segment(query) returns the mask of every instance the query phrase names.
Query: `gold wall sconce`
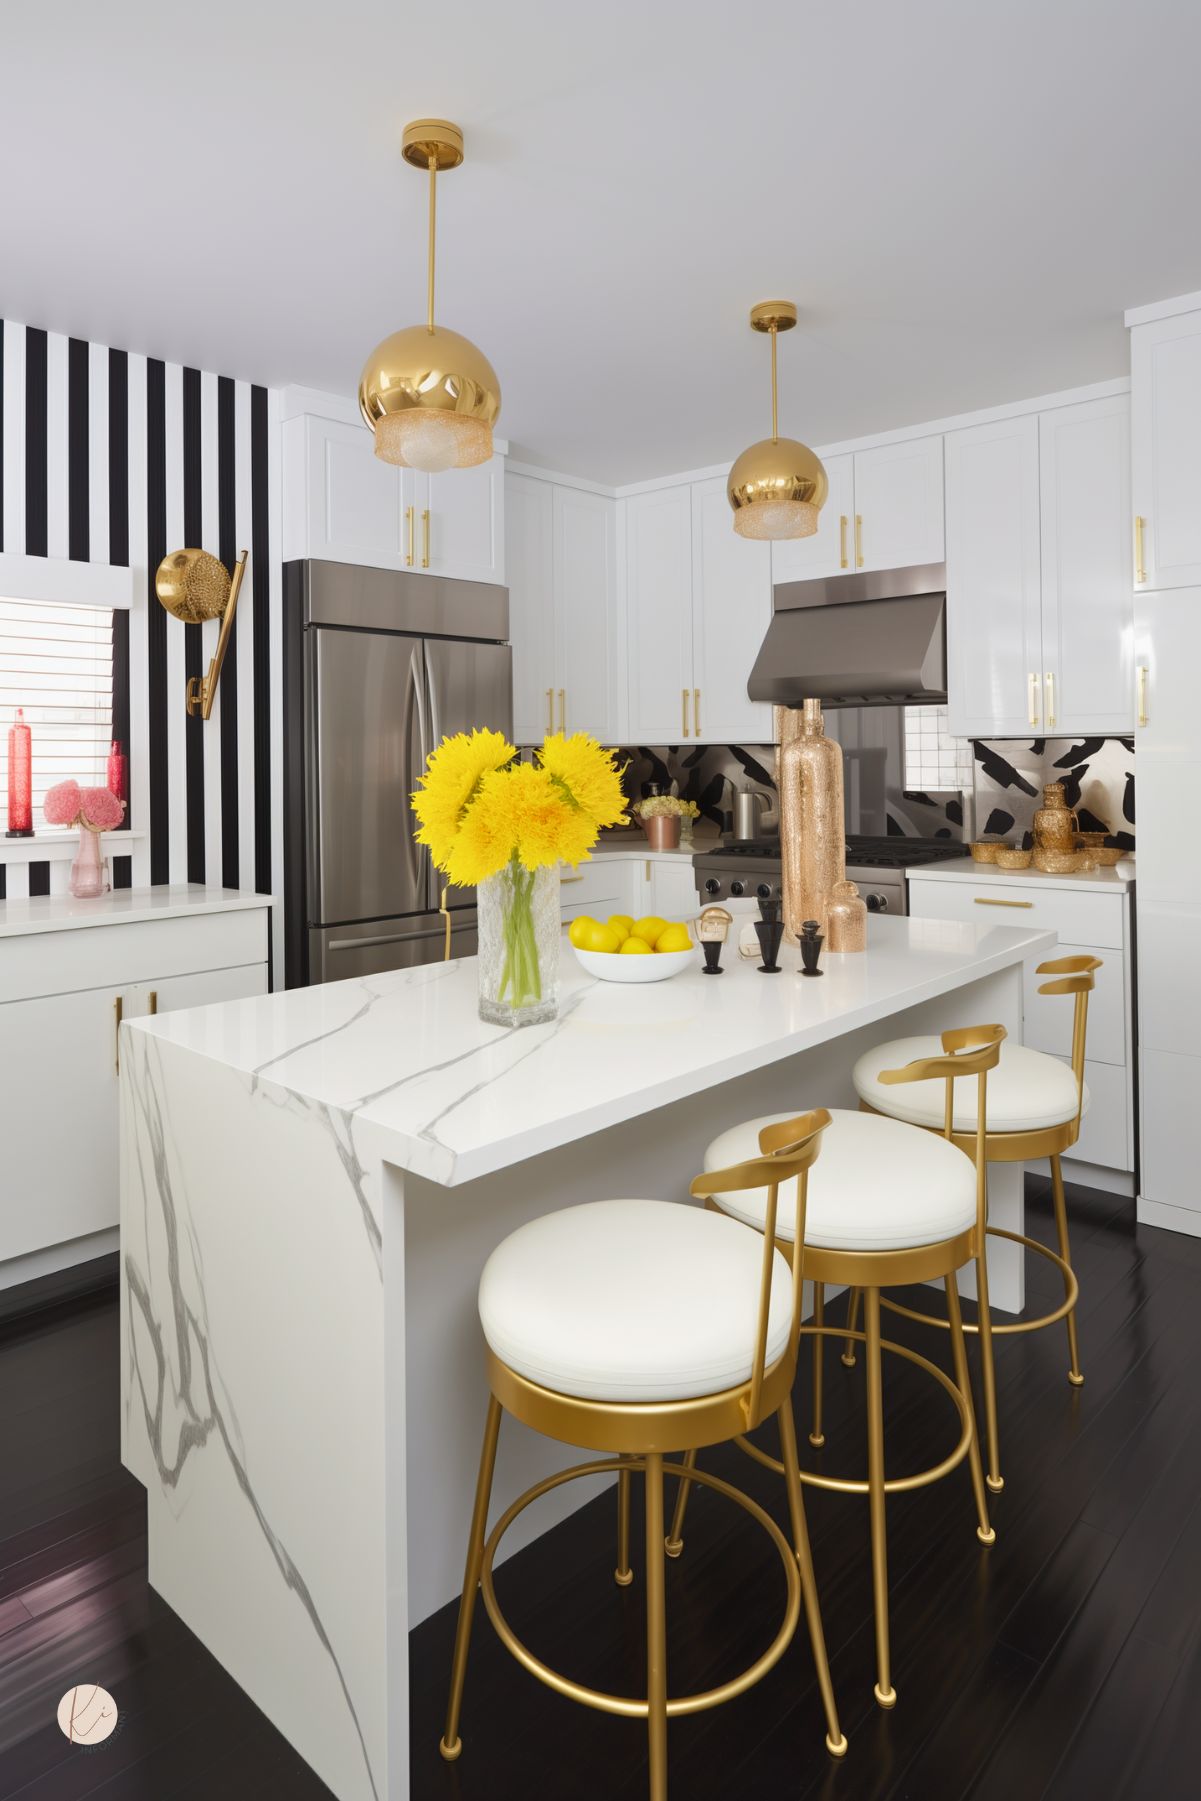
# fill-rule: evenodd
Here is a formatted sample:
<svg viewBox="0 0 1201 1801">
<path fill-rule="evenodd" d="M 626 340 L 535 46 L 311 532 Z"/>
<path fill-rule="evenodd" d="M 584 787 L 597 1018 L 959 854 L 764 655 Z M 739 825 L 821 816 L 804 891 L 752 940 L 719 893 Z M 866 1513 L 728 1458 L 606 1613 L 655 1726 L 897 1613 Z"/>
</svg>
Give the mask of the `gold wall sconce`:
<svg viewBox="0 0 1201 1801">
<path fill-rule="evenodd" d="M 199 712 L 202 720 L 210 717 L 234 619 L 249 552 L 243 550 L 231 574 L 218 558 L 201 549 L 183 549 L 167 555 L 157 568 L 155 580 L 156 595 L 165 609 L 184 624 L 201 624 L 220 617 L 222 624 L 216 648 L 206 676 L 188 678 L 186 705 L 189 717 Z"/>
</svg>

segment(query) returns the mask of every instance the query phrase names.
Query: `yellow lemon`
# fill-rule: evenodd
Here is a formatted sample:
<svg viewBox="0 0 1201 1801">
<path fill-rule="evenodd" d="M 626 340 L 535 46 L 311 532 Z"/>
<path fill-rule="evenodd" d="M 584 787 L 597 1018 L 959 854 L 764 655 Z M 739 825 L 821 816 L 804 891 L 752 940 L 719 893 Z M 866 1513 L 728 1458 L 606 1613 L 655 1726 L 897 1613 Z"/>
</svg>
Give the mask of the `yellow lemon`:
<svg viewBox="0 0 1201 1801">
<path fill-rule="evenodd" d="M 668 922 L 657 916 L 646 916 L 634 922 L 632 929 L 632 934 L 642 940 L 653 949 L 656 944 L 659 936 L 666 928 Z"/>
<path fill-rule="evenodd" d="M 655 953 L 682 952 L 692 949 L 692 941 L 687 926 L 681 923 L 668 924 L 655 943 Z"/>
<path fill-rule="evenodd" d="M 588 948 L 587 941 L 587 934 L 600 923 L 587 915 L 577 917 L 569 925 L 569 939 L 574 948 Z"/>
<path fill-rule="evenodd" d="M 588 932 L 580 948 L 596 953 L 617 953 L 621 945 L 621 939 L 618 933 L 612 926 L 591 921 Z"/>
<path fill-rule="evenodd" d="M 616 914 L 609 916 L 607 923 L 618 931 L 623 941 L 633 934 L 634 921 L 631 916 Z"/>
<path fill-rule="evenodd" d="M 638 936 L 628 936 L 620 947 L 620 954 L 627 955 L 635 955 L 652 954 L 651 946 Z"/>
</svg>

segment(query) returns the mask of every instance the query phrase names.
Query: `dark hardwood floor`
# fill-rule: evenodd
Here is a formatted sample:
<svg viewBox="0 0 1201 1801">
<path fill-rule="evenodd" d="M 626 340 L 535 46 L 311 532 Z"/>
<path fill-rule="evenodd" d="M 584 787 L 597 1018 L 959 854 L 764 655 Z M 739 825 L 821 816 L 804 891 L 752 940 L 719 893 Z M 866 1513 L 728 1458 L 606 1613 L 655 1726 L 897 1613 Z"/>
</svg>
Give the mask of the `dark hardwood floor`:
<svg viewBox="0 0 1201 1801">
<path fill-rule="evenodd" d="M 851 1750 L 841 1765 L 829 1761 L 804 1634 L 765 1682 L 735 1704 L 669 1726 L 674 1801 L 738 1801 L 782 1792 L 793 1801 L 1035 1801 L 1192 1801 L 1201 1776 L 1201 1242 L 1133 1225 L 1133 1204 L 1076 1189 L 1071 1195 L 1086 1387 L 1070 1389 L 1061 1329 L 1004 1341 L 998 1359 L 1006 1491 L 992 1503 L 997 1546 L 978 1547 L 966 1472 L 890 1503 L 889 1535 L 896 1711 L 875 1707 L 866 1502 L 808 1490 L 807 1504 L 836 1687 Z M 5 1801 L 304 1801 L 329 1794 L 146 1583 L 143 1494 L 118 1461 L 118 1336 L 115 1292 L 107 1285 L 79 1298 L 48 1291 L 39 1311 L 0 1310 L 0 1796 Z M 455 1613 L 448 1607 L 413 1634 L 414 1797 L 421 1801 L 632 1801 L 646 1794 L 642 1728 L 578 1708 L 543 1689 L 505 1654 L 480 1609 L 467 1686 L 463 1759 L 449 1767 L 436 1754 Z M 634 1694 L 643 1682 L 641 1575 L 627 1591 L 613 1585 L 613 1505 L 606 1496 L 503 1566 L 497 1588 L 514 1627 L 545 1659 L 588 1683 Z M 740 1512 L 703 1491 L 692 1503 L 683 1558 L 667 1566 L 672 1692 L 711 1686 L 751 1660 L 774 1630 L 781 1587 L 776 1553 Z M 947 1400 L 904 1361 L 891 1359 L 885 1383 L 891 1473 L 936 1459 L 954 1436 Z M 847 1371 L 833 1354 L 828 1360 L 825 1468 L 863 1473 L 862 1370 Z M 103 1746 L 71 1747 L 54 1722 L 59 1697 L 77 1681 L 102 1682 L 120 1704 L 120 1729 Z M 734 1450 L 706 1459 L 784 1518 L 776 1479 Z M 1054 1273 L 1040 1262 L 1028 1271 L 1031 1306 L 1054 1302 Z M 893 1319 L 893 1335 L 945 1357 L 944 1340 Z M 1032 1229 L 1050 1240 L 1050 1218 L 1038 1184 L 1031 1184 Z M 801 1382 L 798 1413 L 805 1429 L 808 1384 Z"/>
</svg>

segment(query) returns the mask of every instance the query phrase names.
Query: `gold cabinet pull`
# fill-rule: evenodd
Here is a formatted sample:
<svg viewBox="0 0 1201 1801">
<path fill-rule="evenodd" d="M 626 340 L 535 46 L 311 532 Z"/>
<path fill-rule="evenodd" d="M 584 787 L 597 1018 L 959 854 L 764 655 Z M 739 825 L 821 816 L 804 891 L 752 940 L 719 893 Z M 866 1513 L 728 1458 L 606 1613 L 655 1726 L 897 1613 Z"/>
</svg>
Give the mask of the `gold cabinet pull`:
<svg viewBox="0 0 1201 1801">
<path fill-rule="evenodd" d="M 1038 685 L 1036 672 L 1028 672 L 1028 722 L 1030 726 L 1035 727 L 1039 725 L 1038 695 Z"/>
<path fill-rule="evenodd" d="M 698 740 L 701 735 L 700 698 L 700 691 L 697 687 L 693 692 L 694 735 Z"/>
<path fill-rule="evenodd" d="M 558 690 L 559 710 L 559 729 L 561 733 L 566 733 L 566 718 L 565 689 L 561 688 Z"/>
<path fill-rule="evenodd" d="M 1141 585 L 1146 583 L 1144 536 L 1146 522 L 1144 517 L 1136 515 L 1134 521 L 1134 579 L 1136 584 Z"/>
<path fill-rule="evenodd" d="M 554 730 L 554 688 L 548 687 L 546 694 L 548 708 L 547 723 L 546 729 L 548 734 L 553 734 Z"/>
<path fill-rule="evenodd" d="M 682 734 L 685 739 L 689 736 L 688 709 L 689 699 L 688 688 L 681 689 L 682 703 Z"/>
<path fill-rule="evenodd" d="M 430 568 L 430 526 L 431 514 L 428 508 L 422 511 L 423 539 L 423 551 L 421 567 L 426 569 Z"/>
<path fill-rule="evenodd" d="M 1137 670 L 1137 722 L 1140 727 L 1146 727 L 1148 723 L 1147 693 L 1149 670 L 1147 666 L 1139 666 Z"/>
<path fill-rule="evenodd" d="M 848 522 L 846 515 L 840 515 L 840 567 L 844 569 L 848 568 L 847 528 Z"/>
<path fill-rule="evenodd" d="M 857 569 L 863 567 L 864 561 L 862 542 L 862 517 L 856 513 L 854 518 L 855 534 L 855 561 Z"/>
<path fill-rule="evenodd" d="M 1015 900 L 986 897 L 974 897 L 974 904 L 1025 909 L 1032 908 L 1034 903 L 1028 900 Z"/>
<path fill-rule="evenodd" d="M 149 1015 L 153 1017 L 157 1015 L 157 990 L 151 990 L 149 994 L 149 1005 L 148 1009 Z"/>
<path fill-rule="evenodd" d="M 1046 698 L 1046 724 L 1049 729 L 1054 727 L 1056 723 L 1055 705 L 1054 672 L 1047 672 L 1045 676 Z"/>
<path fill-rule="evenodd" d="M 120 1071 L 120 1031 L 123 1015 L 123 999 L 119 994 L 114 1001 L 115 1029 L 114 1050 L 115 1066 L 115 1072 L 119 1077 Z"/>
<path fill-rule="evenodd" d="M 575 873 L 568 875 L 561 872 L 560 877 L 561 884 L 567 884 L 580 882 L 585 879 L 583 873 Z"/>
<path fill-rule="evenodd" d="M 406 510 L 407 543 L 405 560 L 408 567 L 413 567 L 415 555 L 415 509 L 411 504 Z"/>
</svg>

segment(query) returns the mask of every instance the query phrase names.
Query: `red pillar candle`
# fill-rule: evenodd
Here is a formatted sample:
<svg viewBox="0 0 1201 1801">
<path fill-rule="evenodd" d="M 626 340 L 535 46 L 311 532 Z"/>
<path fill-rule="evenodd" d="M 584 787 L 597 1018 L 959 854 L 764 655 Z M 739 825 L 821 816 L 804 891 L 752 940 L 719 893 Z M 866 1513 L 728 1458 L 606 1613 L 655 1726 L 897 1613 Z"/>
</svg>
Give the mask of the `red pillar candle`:
<svg viewBox="0 0 1201 1801">
<path fill-rule="evenodd" d="M 8 837 L 33 836 L 31 799 L 32 791 L 31 770 L 32 766 L 31 731 L 24 719 L 23 709 L 17 708 L 15 723 L 10 727 L 8 737 Z"/>
<path fill-rule="evenodd" d="M 127 800 L 127 760 L 121 741 L 113 741 L 107 761 L 107 787 L 112 794 L 123 802 Z"/>
</svg>

